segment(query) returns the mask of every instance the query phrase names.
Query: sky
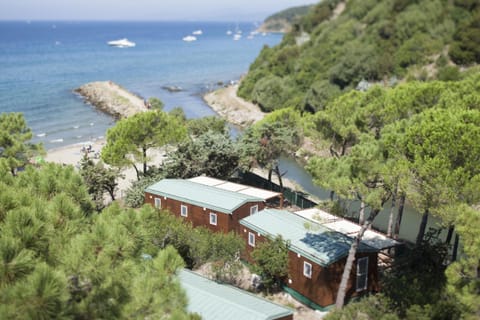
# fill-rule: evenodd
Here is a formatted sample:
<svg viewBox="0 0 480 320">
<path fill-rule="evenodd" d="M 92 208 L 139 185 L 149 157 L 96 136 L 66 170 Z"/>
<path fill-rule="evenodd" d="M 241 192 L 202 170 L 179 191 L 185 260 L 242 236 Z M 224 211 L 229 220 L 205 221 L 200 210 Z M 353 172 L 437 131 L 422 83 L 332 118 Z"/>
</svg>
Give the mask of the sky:
<svg viewBox="0 0 480 320">
<path fill-rule="evenodd" d="M 263 21 L 267 16 L 287 8 L 302 5 L 316 3 L 316 0 L 0 0 L 0 20 L 161 20 L 218 21 Z"/>
</svg>

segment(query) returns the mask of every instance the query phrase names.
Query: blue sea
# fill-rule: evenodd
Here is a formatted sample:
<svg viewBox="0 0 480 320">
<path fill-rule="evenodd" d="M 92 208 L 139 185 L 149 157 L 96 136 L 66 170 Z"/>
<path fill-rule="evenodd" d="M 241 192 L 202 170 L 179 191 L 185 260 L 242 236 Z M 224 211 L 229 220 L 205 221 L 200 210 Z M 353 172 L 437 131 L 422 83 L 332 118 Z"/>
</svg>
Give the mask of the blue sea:
<svg viewBox="0 0 480 320">
<path fill-rule="evenodd" d="M 88 82 L 110 80 L 145 98 L 158 97 L 164 102 L 167 111 L 175 107 L 182 107 L 189 119 L 215 114 L 203 101 L 202 94 L 222 84 L 237 80 L 245 73 L 264 45 L 273 46 L 280 42 L 282 35 L 274 34 L 248 36 L 256 27 L 256 23 L 198 22 L 54 22 L 23 22 L 0 22 L 0 112 L 22 112 L 34 134 L 34 142 L 42 142 L 47 149 L 101 138 L 114 123 L 113 118 L 84 103 L 82 98 L 73 93 L 74 89 Z M 107 41 L 127 38 L 137 44 L 132 48 L 120 48 L 107 46 Z M 196 41 L 186 42 L 181 39 L 196 30 L 202 30 Z M 226 32 L 238 30 L 242 30 L 242 38 L 236 41 Z M 178 92 L 169 92 L 164 86 L 178 86 L 184 90 Z"/>
</svg>

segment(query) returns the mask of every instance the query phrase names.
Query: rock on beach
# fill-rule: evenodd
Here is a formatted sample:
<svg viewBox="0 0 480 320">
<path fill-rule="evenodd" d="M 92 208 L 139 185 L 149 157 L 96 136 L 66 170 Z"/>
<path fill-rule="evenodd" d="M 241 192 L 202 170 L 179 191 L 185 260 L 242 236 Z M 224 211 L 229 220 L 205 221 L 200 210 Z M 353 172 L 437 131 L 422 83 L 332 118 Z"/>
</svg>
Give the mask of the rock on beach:
<svg viewBox="0 0 480 320">
<path fill-rule="evenodd" d="M 134 94 L 117 84 L 111 81 L 99 81 L 85 84 L 73 91 L 79 94 L 89 103 L 95 107 L 117 118 L 127 118 L 139 112 L 143 112 L 147 110 L 147 107 L 144 99 Z"/>
</svg>

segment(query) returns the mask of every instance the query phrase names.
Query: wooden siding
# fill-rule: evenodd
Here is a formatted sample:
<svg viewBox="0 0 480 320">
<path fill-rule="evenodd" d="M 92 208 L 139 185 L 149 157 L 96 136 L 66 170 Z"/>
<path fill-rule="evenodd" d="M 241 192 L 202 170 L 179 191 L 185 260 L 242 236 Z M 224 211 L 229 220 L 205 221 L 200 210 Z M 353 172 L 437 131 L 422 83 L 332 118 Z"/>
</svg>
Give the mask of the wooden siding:
<svg viewBox="0 0 480 320">
<path fill-rule="evenodd" d="M 155 207 L 155 198 L 160 198 L 161 204 L 161 208 L 169 211 L 177 217 L 189 222 L 195 227 L 202 226 L 206 227 L 212 231 L 216 232 L 221 231 L 225 233 L 232 231 L 237 232 L 239 227 L 239 220 L 250 215 L 250 208 L 255 205 L 258 205 L 258 211 L 264 209 L 265 205 L 263 201 L 257 202 L 249 202 L 236 209 L 232 214 L 228 214 L 197 206 L 186 202 L 182 202 L 177 200 L 149 193 L 145 193 L 145 202 Z M 217 225 L 210 224 L 210 213 L 215 213 L 217 216 Z M 181 207 L 182 205 L 186 206 L 188 212 L 186 217 L 181 216 Z"/>
<path fill-rule="evenodd" d="M 346 261 L 346 257 L 334 263 L 327 267 L 323 267 L 308 259 L 292 251 L 289 251 L 289 273 L 285 285 L 296 291 L 320 306 L 326 307 L 335 303 L 336 296 L 342 275 L 344 266 Z M 347 290 L 346 299 L 350 298 L 366 292 L 375 292 L 379 290 L 378 281 L 378 269 L 377 265 L 378 253 L 358 253 L 352 269 L 351 277 L 347 286 Z M 365 256 L 369 256 L 367 289 L 360 292 L 356 292 L 356 260 Z M 251 252 L 255 249 L 248 244 L 248 236 L 249 232 L 255 233 L 255 245 L 268 239 L 242 225 L 240 235 L 245 241 L 246 250 L 242 258 L 252 263 Z M 311 279 L 303 275 L 304 262 L 309 262 L 312 266 L 312 272 Z"/>
</svg>

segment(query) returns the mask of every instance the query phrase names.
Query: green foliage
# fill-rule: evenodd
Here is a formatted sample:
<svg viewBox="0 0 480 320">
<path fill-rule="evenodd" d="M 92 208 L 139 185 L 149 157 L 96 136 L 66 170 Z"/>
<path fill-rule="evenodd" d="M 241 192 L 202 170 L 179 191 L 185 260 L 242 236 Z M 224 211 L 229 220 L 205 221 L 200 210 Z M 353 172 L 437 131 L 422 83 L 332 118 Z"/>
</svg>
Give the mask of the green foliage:
<svg viewBox="0 0 480 320">
<path fill-rule="evenodd" d="M 404 312 L 413 305 L 423 306 L 428 304 L 432 304 L 443 299 L 446 280 L 444 272 L 446 268 L 445 261 L 448 252 L 446 244 L 439 242 L 438 237 L 438 232 L 433 231 L 426 235 L 426 239 L 418 246 L 411 249 L 407 249 L 404 254 L 396 258 L 392 268 L 386 274 L 383 281 L 383 293 L 390 298 L 394 309 L 399 310 L 402 317 L 405 316 Z"/>
<path fill-rule="evenodd" d="M 356 87 L 361 79 L 377 83 L 393 77 L 401 78 L 412 74 L 433 62 L 436 54 L 441 54 L 447 46 L 451 46 L 449 54 L 453 61 L 463 64 L 471 64 L 477 55 L 478 33 L 478 6 L 467 1 L 449 2 L 442 0 L 417 0 L 347 1 L 345 10 L 335 19 L 331 19 L 334 10 L 340 1 L 323 1 L 312 7 L 308 14 L 296 23 L 292 31 L 284 37 L 282 43 L 273 48 L 265 48 L 250 67 L 249 73 L 242 81 L 239 88 L 239 95 L 248 100 L 258 102 L 264 110 L 269 111 L 285 107 L 299 106 L 303 111 L 316 112 L 322 109 L 340 94 L 338 88 L 348 92 Z M 296 39 L 305 32 L 309 34 L 310 40 L 300 46 L 296 45 Z M 438 73 L 445 80 L 445 73 Z M 447 79 L 454 80 L 454 76 Z"/>
<path fill-rule="evenodd" d="M 451 264 L 448 268 L 446 273 L 448 280 L 448 292 L 454 296 L 456 300 L 462 304 L 463 314 L 466 319 L 475 319 L 478 315 L 480 311 L 480 278 L 478 273 L 480 257 L 480 237 L 478 237 L 480 230 L 480 212 L 464 204 L 460 204 L 453 212 L 456 213 L 456 229 L 462 240 L 463 249 L 465 257 Z"/>
<path fill-rule="evenodd" d="M 149 104 L 151 109 L 156 110 L 163 110 L 164 104 L 161 100 L 155 97 L 151 97 L 150 99 L 149 97 L 148 104 Z"/>
<path fill-rule="evenodd" d="M 89 319 L 162 318 L 185 319 L 198 319 L 198 315 L 191 315 L 186 311 L 187 300 L 176 276 L 177 270 L 186 264 L 191 267 L 212 261 L 218 266 L 217 273 L 232 277 L 235 269 L 231 267 L 238 263 L 239 252 L 243 249 L 243 240 L 232 234 L 214 234 L 203 228 L 194 229 L 169 213 L 159 211 L 148 205 L 138 210 L 122 209 L 116 201 L 99 214 L 93 214 L 93 206 L 82 177 L 70 166 L 64 166 L 48 163 L 38 167 L 28 166 L 16 176 L 11 175 L 7 162 L 3 158 L 0 162 L 0 249 L 0 317 L 7 319 L 53 319 L 58 318 Z"/>
<path fill-rule="evenodd" d="M 321 80 L 312 84 L 312 85 L 305 96 L 305 100 L 303 103 L 304 109 L 310 112 L 314 113 L 321 110 L 324 110 L 329 103 L 335 98 L 341 94 L 341 90 L 337 85 L 333 84 L 326 80 Z"/>
<path fill-rule="evenodd" d="M 347 320 L 345 319 L 354 320 L 396 320 L 401 319 L 391 310 L 389 299 L 379 293 L 377 295 L 361 298 L 361 300 L 350 303 L 342 309 L 336 309 L 326 315 L 324 319 L 327 320 Z"/>
<path fill-rule="evenodd" d="M 189 120 L 187 124 L 188 133 L 193 136 L 199 136 L 209 131 L 225 135 L 229 134 L 228 133 L 228 129 L 227 125 L 226 120 L 220 117 L 216 116 L 209 116 L 207 117 L 197 118 Z"/>
<path fill-rule="evenodd" d="M 118 169 L 107 167 L 101 161 L 95 162 L 91 159 L 85 156 L 80 163 L 80 174 L 84 180 L 87 187 L 88 187 L 88 191 L 96 205 L 97 210 L 100 211 L 104 206 L 104 193 L 108 192 L 113 202 L 115 199 L 115 193 L 118 183 L 115 181 L 122 176 L 121 175 Z"/>
<path fill-rule="evenodd" d="M 457 64 L 468 65 L 474 63 L 480 63 L 480 9 L 478 9 L 471 14 L 470 23 L 462 25 L 460 27 L 454 35 L 454 41 L 450 49 L 449 54 L 452 60 Z M 465 3 L 464 5 L 469 7 L 473 6 L 472 4 L 468 5 Z"/>
<path fill-rule="evenodd" d="M 145 176 L 142 176 L 140 180 L 133 182 L 126 192 L 125 203 L 128 207 L 133 208 L 138 208 L 142 206 L 145 202 L 145 189 L 149 186 L 165 178 L 165 174 L 162 170 L 161 172 L 153 175 L 149 174 Z"/>
<path fill-rule="evenodd" d="M 283 239 L 281 235 L 277 235 L 279 236 L 264 242 L 259 243 L 252 252 L 252 257 L 255 263 L 253 266 L 253 271 L 259 274 L 262 278 L 263 285 L 269 290 L 280 290 L 282 282 L 288 273 L 288 261 L 289 243 Z"/>
<path fill-rule="evenodd" d="M 180 143 L 174 151 L 167 154 L 163 170 L 168 177 L 185 178 L 189 178 L 203 174 L 212 177 L 223 179 L 230 177 L 233 172 L 237 169 L 240 157 L 237 145 L 225 134 L 209 130 L 198 136 Z"/>
<path fill-rule="evenodd" d="M 168 112 L 170 116 L 172 116 L 178 119 L 181 123 L 185 123 L 187 119 L 186 118 L 185 112 L 184 112 L 183 108 L 179 107 L 175 107 Z"/>
<path fill-rule="evenodd" d="M 299 119 L 291 109 L 285 109 L 276 111 L 262 121 L 255 124 L 246 130 L 242 136 L 240 142 L 241 153 L 243 167 L 250 168 L 256 164 L 269 170 L 274 169 L 277 164 L 278 158 L 282 155 L 288 155 L 296 151 L 300 145 L 303 137 L 303 134 L 298 123 Z"/>
<path fill-rule="evenodd" d="M 258 104 L 263 111 L 270 112 L 274 110 L 282 108 L 284 101 L 288 100 L 289 90 L 288 86 L 286 86 L 283 79 L 276 76 L 271 76 L 260 79 L 255 85 L 252 92 L 252 98 L 253 102 Z"/>
<path fill-rule="evenodd" d="M 272 15 L 266 18 L 265 21 L 267 23 L 272 20 L 284 19 L 291 23 L 300 16 L 302 16 L 306 14 L 312 6 L 313 5 L 307 5 L 305 6 L 299 6 L 286 9 Z"/>
<path fill-rule="evenodd" d="M 26 122 L 22 113 L 2 113 L 0 116 L 0 159 L 5 159 L 5 163 L 13 174 L 18 168 L 23 167 L 36 155 L 40 155 L 44 153 L 43 146 L 40 144 L 34 144 L 27 142 L 33 138 L 33 135 L 30 128 L 28 127 Z"/>
<path fill-rule="evenodd" d="M 169 144 L 178 142 L 184 139 L 186 135 L 186 129 L 182 122 L 176 117 L 158 110 L 156 111 L 142 112 L 125 119 L 120 120 L 116 125 L 107 131 L 107 143 L 102 150 L 101 158 L 105 163 L 119 168 L 123 168 L 127 166 L 132 166 L 136 169 L 138 179 L 141 174 L 136 166 L 137 163 L 143 163 L 143 173 L 146 174 L 149 158 L 147 152 L 149 149 L 162 147 Z"/>
<path fill-rule="evenodd" d="M 444 81 L 457 81 L 461 79 L 461 75 L 458 67 L 454 66 L 447 66 L 440 69 L 437 76 L 439 80 Z"/>
</svg>

